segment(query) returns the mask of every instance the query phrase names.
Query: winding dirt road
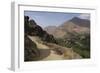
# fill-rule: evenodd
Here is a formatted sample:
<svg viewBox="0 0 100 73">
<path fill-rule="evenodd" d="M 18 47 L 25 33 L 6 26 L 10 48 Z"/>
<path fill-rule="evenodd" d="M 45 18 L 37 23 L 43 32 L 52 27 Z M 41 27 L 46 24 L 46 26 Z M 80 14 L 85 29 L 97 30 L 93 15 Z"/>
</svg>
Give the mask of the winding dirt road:
<svg viewBox="0 0 100 73">
<path fill-rule="evenodd" d="M 38 38 L 40 37 L 32 36 L 28 36 L 35 44 L 36 42 L 37 47 L 40 51 L 40 60 L 44 60 L 42 61 L 49 60 L 59 60 L 72 59 L 81 59 L 82 57 L 71 49 L 72 48 L 68 48 L 57 45 L 53 43 L 47 43 L 43 44 L 42 42 L 44 41 L 40 41 L 42 40 Z M 60 54 L 56 54 L 60 51 L 64 54 L 58 55 Z"/>
</svg>

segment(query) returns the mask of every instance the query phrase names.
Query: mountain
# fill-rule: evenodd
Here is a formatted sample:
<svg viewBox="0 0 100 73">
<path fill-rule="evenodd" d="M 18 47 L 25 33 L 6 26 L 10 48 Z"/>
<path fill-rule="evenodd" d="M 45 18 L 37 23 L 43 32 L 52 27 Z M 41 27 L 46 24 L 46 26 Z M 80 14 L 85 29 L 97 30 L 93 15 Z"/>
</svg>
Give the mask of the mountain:
<svg viewBox="0 0 100 73">
<path fill-rule="evenodd" d="M 87 19 L 81 19 L 77 17 L 72 18 L 70 21 L 73 22 L 73 23 L 78 25 L 82 27 L 86 27 L 90 28 L 90 21 Z"/>
<path fill-rule="evenodd" d="M 75 33 L 81 34 L 81 33 L 89 33 L 90 32 L 90 21 L 85 19 L 81 19 L 77 17 L 72 18 L 71 20 L 68 21 L 66 21 L 59 26 L 55 28 L 55 27 L 53 27 L 51 28 L 50 26 L 45 28 L 44 30 L 46 30 L 49 34 L 52 34 L 53 36 L 57 38 L 62 38 L 62 37 L 66 36 L 66 35 L 69 36 L 69 34 L 72 34 L 73 33 L 74 34 Z M 53 28 L 53 29 L 52 29 Z"/>
<path fill-rule="evenodd" d="M 53 31 L 54 33 L 56 28 L 57 30 L 57 27 L 55 26 L 48 26 L 45 28 L 43 29 L 45 30 L 50 34 L 52 34 Z"/>
<path fill-rule="evenodd" d="M 54 36 L 49 34 L 45 31 L 38 25 L 36 23 L 34 20 L 29 20 L 29 17 L 27 16 L 25 16 L 25 28 L 24 26 L 25 30 L 25 34 L 33 36 L 39 36 L 42 40 L 47 42 L 56 43 L 56 41 L 54 37 L 52 37 Z"/>
<path fill-rule="evenodd" d="M 48 32 L 50 34 L 57 38 L 62 37 L 67 33 L 60 28 L 55 26 L 49 26 L 43 29 Z"/>
<path fill-rule="evenodd" d="M 90 31 L 90 21 L 89 20 L 81 19 L 77 17 L 75 17 L 70 20 L 65 22 L 61 25 L 59 27 L 63 30 L 71 33 L 75 32 L 73 33 L 80 33 L 78 34 L 83 33 L 89 33 Z"/>
</svg>

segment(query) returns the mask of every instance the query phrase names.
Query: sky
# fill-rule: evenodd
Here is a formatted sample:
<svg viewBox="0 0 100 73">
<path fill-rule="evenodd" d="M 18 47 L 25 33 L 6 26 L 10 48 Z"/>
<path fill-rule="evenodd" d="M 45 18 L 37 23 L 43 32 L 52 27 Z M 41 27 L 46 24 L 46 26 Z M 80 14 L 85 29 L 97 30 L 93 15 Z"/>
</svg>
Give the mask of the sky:
<svg viewBox="0 0 100 73">
<path fill-rule="evenodd" d="M 32 19 L 35 20 L 36 23 L 43 28 L 50 26 L 58 26 L 67 21 L 73 18 L 74 17 L 78 17 L 82 19 L 90 19 L 90 15 L 85 13 L 71 13 L 57 12 L 50 12 L 36 11 L 24 11 L 24 16 L 29 16 L 30 20 Z"/>
</svg>

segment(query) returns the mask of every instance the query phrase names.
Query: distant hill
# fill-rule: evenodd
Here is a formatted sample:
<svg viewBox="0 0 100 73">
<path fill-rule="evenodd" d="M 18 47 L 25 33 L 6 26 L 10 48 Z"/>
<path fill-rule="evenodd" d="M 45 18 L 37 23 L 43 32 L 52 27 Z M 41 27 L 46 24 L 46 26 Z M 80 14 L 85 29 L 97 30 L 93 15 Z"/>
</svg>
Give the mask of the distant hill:
<svg viewBox="0 0 100 73">
<path fill-rule="evenodd" d="M 62 37 L 65 35 L 66 35 L 66 31 L 65 31 L 58 27 L 52 26 L 53 27 L 49 26 L 43 29 L 48 32 L 50 34 L 57 38 Z"/>
</svg>

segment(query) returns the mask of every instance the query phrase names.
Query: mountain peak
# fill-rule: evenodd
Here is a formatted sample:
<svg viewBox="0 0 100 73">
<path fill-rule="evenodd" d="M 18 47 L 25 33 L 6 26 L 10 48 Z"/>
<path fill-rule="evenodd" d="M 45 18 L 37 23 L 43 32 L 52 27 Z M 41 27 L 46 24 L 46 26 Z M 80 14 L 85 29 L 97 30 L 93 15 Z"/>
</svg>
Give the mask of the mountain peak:
<svg viewBox="0 0 100 73">
<path fill-rule="evenodd" d="M 87 19 L 82 19 L 78 17 L 74 17 L 69 21 L 81 21 L 79 20 L 84 21 L 90 21 Z"/>
<path fill-rule="evenodd" d="M 87 19 L 82 19 L 78 17 L 75 17 L 70 20 L 70 21 L 80 26 L 84 27 L 88 27 L 89 29 L 90 25 L 90 21 Z"/>
<path fill-rule="evenodd" d="M 78 17 L 74 17 L 70 20 L 80 20 L 82 19 Z"/>
</svg>

